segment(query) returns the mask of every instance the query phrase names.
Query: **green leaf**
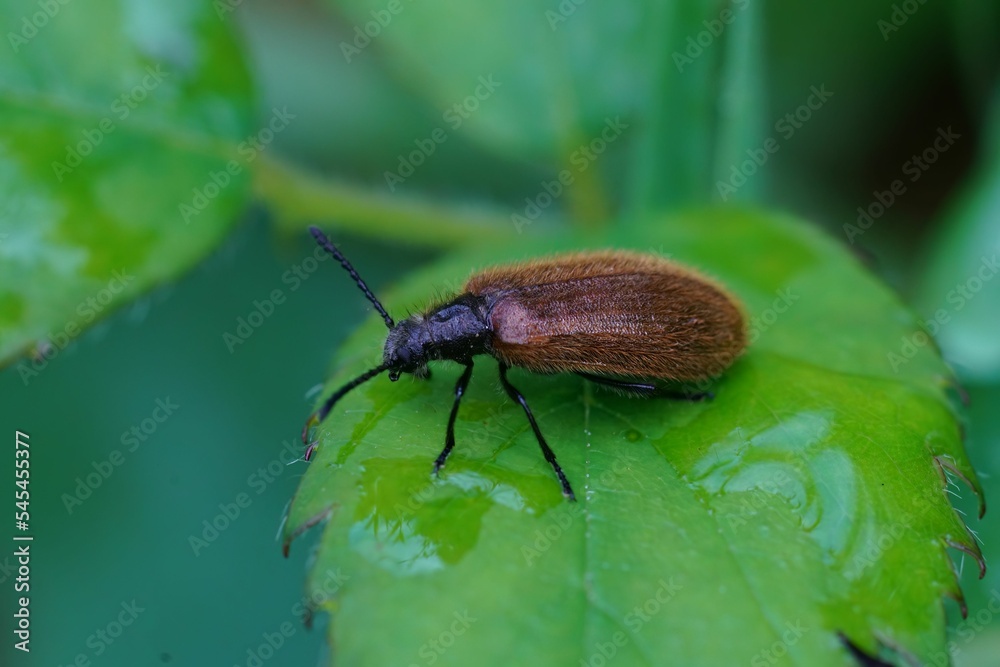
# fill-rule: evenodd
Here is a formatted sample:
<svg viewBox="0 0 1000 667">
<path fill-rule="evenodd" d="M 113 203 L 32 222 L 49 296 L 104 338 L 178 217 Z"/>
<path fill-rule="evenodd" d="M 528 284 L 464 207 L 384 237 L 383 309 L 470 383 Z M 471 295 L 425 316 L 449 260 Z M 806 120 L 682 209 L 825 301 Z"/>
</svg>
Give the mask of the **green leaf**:
<svg viewBox="0 0 1000 667">
<path fill-rule="evenodd" d="M 459 0 L 431 3 L 372 0 L 330 0 L 329 4 L 347 16 L 347 37 L 340 42 L 341 53 L 352 64 L 383 55 L 387 66 L 405 86 L 427 99 L 441 115 L 441 131 L 466 133 L 496 153 L 520 162 L 535 160 L 574 177 L 564 203 L 574 219 L 596 224 L 607 221 L 615 193 L 626 190 L 631 210 L 640 214 L 705 199 L 713 191 L 714 159 L 728 158 L 758 145 L 762 113 L 757 9 L 744 3 L 688 2 L 649 2 L 583 3 L 560 0 L 470 4 Z M 630 181 L 621 180 L 621 163 L 631 161 Z M 608 188 L 605 179 L 622 187 Z"/>
<path fill-rule="evenodd" d="M 236 145 L 250 134 L 252 113 L 249 79 L 229 25 L 221 20 L 209 4 L 192 2 L 105 2 L 65 3 L 4 2 L 4 16 L 24 18 L 12 25 L 0 57 L 0 107 L 5 131 L 0 139 L 0 360 L 7 361 L 36 342 L 49 339 L 42 348 L 58 351 L 90 324 L 152 286 L 172 278 L 196 262 L 221 240 L 249 196 L 249 173 Z M 22 367 L 26 382 L 38 364 Z"/>
<path fill-rule="evenodd" d="M 621 230 L 615 236 L 573 240 L 535 239 L 532 246 L 471 249 L 415 276 L 384 302 L 397 317 L 443 292 L 458 290 L 471 268 L 572 248 L 616 246 L 666 254 L 714 275 L 743 300 L 750 315 L 752 346 L 716 385 L 714 401 L 694 404 L 620 397 L 570 376 L 540 376 L 512 370 L 512 382 L 523 391 L 580 498 L 576 504 L 564 500 L 520 410 L 498 390 L 493 360 L 480 357 L 457 421 L 457 447 L 438 480 L 429 471 L 442 446 L 458 366 L 438 363 L 430 381 L 376 379 L 348 394 L 319 429 L 319 448 L 289 509 L 285 544 L 312 524 L 325 521 L 309 586 L 333 618 L 329 631 L 338 663 L 355 665 L 418 664 L 603 664 L 601 655 L 614 650 L 618 664 L 704 666 L 747 664 L 854 665 L 838 636 L 842 633 L 872 655 L 890 647 L 925 663 L 945 649 L 942 596 L 961 597 L 945 546 L 952 545 L 982 560 L 975 542 L 948 502 L 944 487 L 947 470 L 979 488 L 962 447 L 945 364 L 928 346 L 898 365 L 889 354 L 919 323 L 890 292 L 833 243 L 802 223 L 762 213 L 720 209 L 655 221 L 645 237 Z M 385 326 L 373 316 L 343 348 L 326 394 L 380 361 Z"/>
<path fill-rule="evenodd" d="M 643 21 L 650 34 L 645 47 L 650 71 L 648 99 L 639 113 L 633 178 L 630 182 L 631 210 L 639 215 L 712 199 L 725 201 L 751 199 L 762 189 L 761 178 L 750 178 L 733 192 L 731 169 L 747 159 L 746 151 L 760 148 L 767 137 L 764 125 L 765 90 L 762 81 L 761 8 L 753 3 L 674 2 L 654 4 L 653 16 Z"/>
<path fill-rule="evenodd" d="M 601 128 L 605 116 L 636 108 L 643 94 L 645 56 L 640 45 L 653 35 L 647 20 L 651 11 L 638 1 L 608 4 L 569 5 L 569 10 L 560 11 L 558 2 L 542 3 L 525 0 L 504 3 L 472 4 L 454 0 L 434 3 L 394 2 L 395 13 L 379 0 L 339 0 L 329 3 L 348 17 L 348 37 L 341 42 L 341 50 L 350 62 L 376 57 L 371 51 L 387 53 L 389 68 L 443 113 L 480 90 L 481 103 L 458 116 L 461 130 L 489 144 L 493 149 L 521 160 L 528 156 L 547 158 L 568 154 L 572 143 Z M 497 85 L 482 86 L 484 80 Z"/>
<path fill-rule="evenodd" d="M 763 21 L 761 3 L 743 4 L 741 11 L 727 30 L 718 95 L 719 100 L 713 175 L 713 195 L 724 202 L 746 202 L 759 198 L 767 180 L 763 169 L 747 177 L 741 188 L 734 188 L 733 168 L 751 172 L 742 165 L 753 152 L 761 150 L 768 138 L 766 115 L 766 88 L 764 84 Z M 731 192 L 719 184 L 728 184 L 737 191 Z"/>
</svg>

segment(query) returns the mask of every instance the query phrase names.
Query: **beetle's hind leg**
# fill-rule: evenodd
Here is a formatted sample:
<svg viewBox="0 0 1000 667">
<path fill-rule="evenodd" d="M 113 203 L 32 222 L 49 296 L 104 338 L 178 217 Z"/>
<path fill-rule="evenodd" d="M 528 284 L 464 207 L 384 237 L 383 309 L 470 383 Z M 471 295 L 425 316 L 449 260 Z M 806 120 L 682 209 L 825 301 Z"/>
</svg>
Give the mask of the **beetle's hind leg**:
<svg viewBox="0 0 1000 667">
<path fill-rule="evenodd" d="M 449 418 L 446 434 L 446 442 L 444 448 L 435 460 L 433 467 L 434 474 L 438 474 L 439 471 L 444 465 L 455 444 L 454 427 L 459 407 L 460 401 L 470 381 L 474 362 L 470 359 L 463 362 L 466 367 L 456 384 L 455 389 L 455 397 L 452 409 Z"/>
<path fill-rule="evenodd" d="M 508 366 L 501 362 L 499 366 L 499 373 L 501 382 L 510 397 L 521 405 L 531 426 L 545 458 L 550 463 L 560 482 L 564 496 L 571 500 L 576 500 L 575 495 L 567 478 L 559 465 L 553 452 L 543 437 L 535 419 L 524 397 L 509 381 L 506 376 Z"/>
<path fill-rule="evenodd" d="M 578 371 L 576 374 L 591 382 L 609 387 L 622 393 L 635 396 L 667 398 L 677 400 L 696 401 L 711 400 L 715 395 L 709 391 L 681 391 L 668 389 L 649 382 L 627 381 Z"/>
<path fill-rule="evenodd" d="M 656 385 L 652 383 L 620 380 L 592 374 L 580 371 L 575 374 L 585 379 L 594 383 L 609 387 L 624 394 L 646 397 L 652 397 L 658 395 L 660 388 Z"/>
</svg>

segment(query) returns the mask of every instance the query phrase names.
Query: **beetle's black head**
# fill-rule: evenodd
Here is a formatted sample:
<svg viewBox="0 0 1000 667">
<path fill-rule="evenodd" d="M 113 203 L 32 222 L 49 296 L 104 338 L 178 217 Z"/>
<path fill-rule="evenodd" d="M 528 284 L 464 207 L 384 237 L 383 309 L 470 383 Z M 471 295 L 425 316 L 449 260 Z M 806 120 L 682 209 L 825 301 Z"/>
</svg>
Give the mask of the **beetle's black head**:
<svg viewBox="0 0 1000 667">
<path fill-rule="evenodd" d="M 308 442 L 311 427 L 325 419 L 337 402 L 355 388 L 388 370 L 390 379 L 396 381 L 404 371 L 422 378 L 429 376 L 427 362 L 431 360 L 451 359 L 468 365 L 467 375 L 471 369 L 471 356 L 490 351 L 492 332 L 487 320 L 491 302 L 485 297 L 471 294 L 464 294 L 421 315 L 415 315 L 397 324 L 336 246 L 330 242 L 320 229 L 311 226 L 310 231 L 319 245 L 338 261 L 382 317 L 389 330 L 383 353 L 383 363 L 363 373 L 336 390 L 310 418 L 303 430 L 302 438 L 308 445 L 305 457 L 307 461 L 315 447 L 315 441 Z"/>
<path fill-rule="evenodd" d="M 383 353 L 383 365 L 389 369 L 389 376 L 392 381 L 397 380 L 401 373 L 412 373 L 421 377 L 426 376 L 430 342 L 422 316 L 417 315 L 400 322 L 391 329 L 386 340 Z"/>
<path fill-rule="evenodd" d="M 386 340 L 383 356 L 383 365 L 389 369 L 389 379 L 396 380 L 402 372 L 413 373 L 419 377 L 427 377 L 427 362 L 434 360 L 447 359 L 464 362 L 474 356 L 488 351 L 490 335 L 486 312 L 486 300 L 466 293 L 423 314 L 415 315 L 393 326 Z"/>
</svg>

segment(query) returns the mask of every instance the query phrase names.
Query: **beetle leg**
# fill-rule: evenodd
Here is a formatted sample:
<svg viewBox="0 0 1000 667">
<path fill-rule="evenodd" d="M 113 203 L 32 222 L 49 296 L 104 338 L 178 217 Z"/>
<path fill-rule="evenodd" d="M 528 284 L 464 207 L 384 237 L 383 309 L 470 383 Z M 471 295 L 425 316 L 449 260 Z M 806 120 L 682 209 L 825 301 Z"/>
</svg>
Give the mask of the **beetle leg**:
<svg viewBox="0 0 1000 667">
<path fill-rule="evenodd" d="M 556 474 L 561 484 L 563 495 L 572 500 L 577 500 L 569 482 L 557 461 L 554 453 L 546 442 L 524 397 L 508 380 L 506 376 L 508 366 L 501 362 L 499 366 L 499 373 L 501 382 L 510 397 L 521 405 L 531 426 L 545 458 L 549 462 Z"/>
<path fill-rule="evenodd" d="M 302 443 L 307 446 L 304 458 L 306 462 L 310 460 L 318 445 L 318 440 L 310 440 L 310 435 L 314 428 L 324 420 L 334 405 L 346 394 L 361 384 L 376 376 L 387 369 L 386 365 L 381 365 L 364 373 L 346 384 L 332 394 L 323 404 L 320 409 L 313 413 L 308 419 L 301 432 Z"/>
<path fill-rule="evenodd" d="M 654 383 L 634 382 L 615 379 L 580 371 L 575 374 L 589 381 L 615 389 L 627 394 L 650 397 L 658 394 L 658 388 Z"/>
<path fill-rule="evenodd" d="M 677 400 L 696 401 L 709 400 L 715 397 L 712 392 L 690 392 L 669 390 L 651 383 L 626 381 L 583 372 L 575 373 L 589 381 L 609 387 L 627 394 L 645 397 L 661 397 Z"/>
<path fill-rule="evenodd" d="M 455 398 L 448 422 L 446 434 L 446 442 L 444 448 L 435 460 L 433 468 L 434 474 L 438 474 L 439 471 L 444 465 L 455 444 L 454 427 L 459 407 L 460 401 L 468 385 L 471 377 L 474 362 L 470 359 L 463 362 L 467 366 L 455 385 Z"/>
</svg>

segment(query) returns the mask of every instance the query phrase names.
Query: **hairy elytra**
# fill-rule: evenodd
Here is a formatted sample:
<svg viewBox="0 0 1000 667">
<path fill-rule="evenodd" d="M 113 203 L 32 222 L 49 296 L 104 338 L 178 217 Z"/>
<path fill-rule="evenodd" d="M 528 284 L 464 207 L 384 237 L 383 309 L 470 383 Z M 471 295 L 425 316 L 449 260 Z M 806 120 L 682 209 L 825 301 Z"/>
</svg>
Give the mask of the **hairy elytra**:
<svg viewBox="0 0 1000 667">
<path fill-rule="evenodd" d="M 544 437 L 523 395 L 507 380 L 507 368 L 516 366 L 540 373 L 570 372 L 630 394 L 694 400 L 709 398 L 711 394 L 668 390 L 656 381 L 688 383 L 708 380 L 722 374 L 744 350 L 746 343 L 745 320 L 741 306 L 723 287 L 690 269 L 654 255 L 618 250 L 574 253 L 487 269 L 472 275 L 461 294 L 396 324 L 348 261 L 317 227 L 309 228 L 318 243 L 340 262 L 383 318 L 389 330 L 381 364 L 354 379 L 333 393 L 307 422 L 302 434 L 308 461 L 317 444 L 309 439 L 310 428 L 322 421 L 342 396 L 385 370 L 394 382 L 404 372 L 427 378 L 429 361 L 451 360 L 466 366 L 457 383 L 443 448 L 432 469 L 437 474 L 455 445 L 454 425 L 462 397 L 471 377 L 474 356 L 489 354 L 498 361 L 501 383 L 510 397 L 521 405 L 544 455 L 558 477 L 565 496 L 576 499 L 571 486 Z"/>
<path fill-rule="evenodd" d="M 744 318 L 733 298 L 716 284 L 688 269 L 658 257 L 623 250 L 572 254 L 486 270 L 471 277 L 465 287 L 466 293 L 481 297 L 490 305 L 488 318 L 493 333 L 492 354 L 505 363 L 542 373 L 577 372 L 677 381 L 702 381 L 721 374 L 745 347 Z"/>
</svg>

